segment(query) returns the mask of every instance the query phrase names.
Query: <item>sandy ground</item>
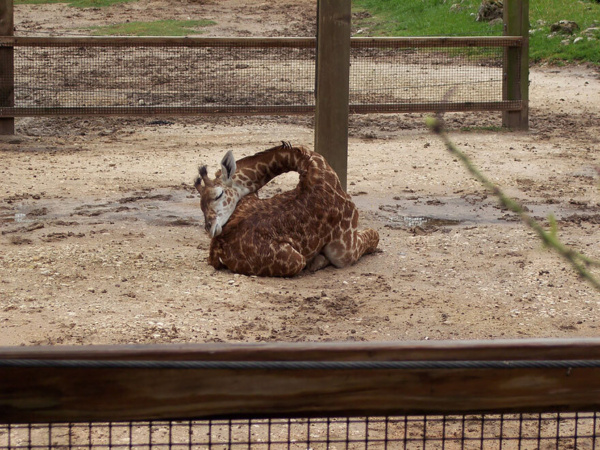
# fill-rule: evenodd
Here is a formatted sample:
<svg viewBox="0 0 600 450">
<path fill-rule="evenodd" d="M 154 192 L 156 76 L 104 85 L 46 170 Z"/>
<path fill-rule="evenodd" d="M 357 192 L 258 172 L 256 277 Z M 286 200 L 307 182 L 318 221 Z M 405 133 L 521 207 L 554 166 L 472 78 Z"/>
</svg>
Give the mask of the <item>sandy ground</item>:
<svg viewBox="0 0 600 450">
<path fill-rule="evenodd" d="M 231 149 L 238 158 L 287 140 L 312 147 L 311 118 L 171 118 L 167 120 L 99 118 L 17 119 L 18 135 L 0 139 L 0 345 L 293 341 L 357 341 L 598 336 L 600 294 L 582 281 L 558 257 L 543 248 L 530 230 L 501 208 L 425 128 L 422 115 L 370 116 L 351 118 L 348 188 L 360 210 L 362 226 L 379 229 L 381 252 L 364 258 L 350 268 L 325 270 L 288 279 L 246 277 L 215 270 L 206 263 L 209 240 L 203 230 L 198 196 L 192 186 L 198 164 L 207 163 L 214 171 L 224 152 Z M 600 78 L 598 70 L 584 67 L 534 67 L 531 71 L 531 130 L 523 133 L 488 129 L 501 124 L 499 113 L 447 115 L 452 137 L 478 166 L 543 221 L 550 212 L 557 216 L 563 242 L 600 260 L 600 180 Z M 16 34 L 81 33 L 81 27 L 150 17 L 207 18 L 218 22 L 207 35 L 309 35 L 313 32 L 314 2 L 194 2 L 174 4 L 145 0 L 104 10 L 80 10 L 58 5 L 16 6 Z M 285 175 L 265 188 L 265 196 L 292 187 L 298 176 Z"/>
</svg>

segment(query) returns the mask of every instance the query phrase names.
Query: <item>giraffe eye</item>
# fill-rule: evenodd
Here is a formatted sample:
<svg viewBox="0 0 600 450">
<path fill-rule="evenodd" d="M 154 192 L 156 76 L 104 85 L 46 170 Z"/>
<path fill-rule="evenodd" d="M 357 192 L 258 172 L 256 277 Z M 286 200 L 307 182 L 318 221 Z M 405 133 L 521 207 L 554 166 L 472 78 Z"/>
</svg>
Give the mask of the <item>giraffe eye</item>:
<svg viewBox="0 0 600 450">
<path fill-rule="evenodd" d="M 220 194 L 217 195 L 217 197 L 215 197 L 215 200 L 218 200 L 223 196 L 224 192 L 225 191 L 221 191 Z"/>
</svg>

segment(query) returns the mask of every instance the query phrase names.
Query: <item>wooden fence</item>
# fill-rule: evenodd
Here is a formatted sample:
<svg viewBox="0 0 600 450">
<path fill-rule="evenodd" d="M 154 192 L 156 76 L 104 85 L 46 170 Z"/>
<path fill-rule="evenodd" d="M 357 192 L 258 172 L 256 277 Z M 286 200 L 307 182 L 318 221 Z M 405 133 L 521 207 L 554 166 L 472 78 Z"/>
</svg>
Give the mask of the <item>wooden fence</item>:
<svg viewBox="0 0 600 450">
<path fill-rule="evenodd" d="M 428 38 L 368 39 L 350 38 L 350 0 L 318 0 L 317 17 L 318 30 L 317 38 L 267 39 L 205 39 L 191 38 L 19 37 L 13 36 L 13 0 L 0 0 L 0 134 L 14 134 L 14 117 L 40 115 L 133 114 L 137 115 L 226 114 L 270 114 L 315 113 L 315 150 L 324 155 L 337 173 L 344 188 L 346 184 L 348 113 L 361 113 L 448 111 L 471 111 L 494 110 L 503 112 L 503 125 L 513 129 L 528 129 L 528 16 L 529 0 L 506 0 L 504 10 L 505 36 L 497 38 L 477 37 L 464 38 L 456 37 Z M 141 98 L 138 105 L 116 106 L 91 105 L 61 106 L 40 104 L 19 106 L 15 99 L 15 49 L 21 47 L 47 48 L 56 46 L 133 47 L 223 47 L 233 48 L 246 47 L 316 48 L 314 84 L 315 102 L 311 104 L 242 105 L 238 104 L 158 106 L 149 105 Z M 436 49 L 463 47 L 498 47 L 504 49 L 501 101 L 419 101 L 352 104 L 349 94 L 349 60 L 352 48 L 367 48 L 425 48 Z M 50 92 L 47 97 L 59 97 L 58 93 Z M 47 78 L 56 78 L 56 73 L 48 73 Z"/>
<path fill-rule="evenodd" d="M 600 407 L 600 339 L 561 340 L 549 340 L 380 343 L 235 344 L 63 347 L 0 347 L 0 423 L 23 423 L 256 417 L 375 416 L 401 414 L 519 413 L 597 411 Z"/>
<path fill-rule="evenodd" d="M 236 114 L 299 114 L 314 113 L 319 107 L 319 98 L 332 100 L 331 88 L 324 85 L 315 90 L 328 94 L 314 98 L 312 83 L 302 85 L 309 95 L 302 99 L 286 99 L 287 91 L 273 103 L 243 103 L 235 100 L 189 102 L 183 105 L 167 99 L 158 104 L 146 103 L 139 105 L 136 98 L 132 104 L 94 105 L 94 99 L 78 100 L 81 104 L 62 104 L 58 98 L 66 91 L 73 93 L 90 89 L 95 86 L 77 87 L 77 74 L 81 82 L 96 83 L 95 91 L 101 92 L 111 73 L 106 71 L 94 78 L 98 58 L 111 51 L 113 56 L 132 49 L 137 52 L 154 49 L 166 51 L 155 56 L 156 61 L 162 55 L 172 55 L 179 51 L 199 50 L 196 56 L 207 57 L 239 51 L 241 56 L 251 58 L 280 56 L 276 53 L 265 57 L 264 51 L 292 50 L 313 52 L 302 57 L 313 63 L 316 38 L 264 38 L 92 37 L 0 37 L 0 50 L 14 55 L 14 51 L 28 52 L 21 58 L 44 66 L 37 70 L 32 69 L 29 78 L 38 86 L 19 86 L 20 90 L 47 91 L 49 96 L 37 98 L 34 102 L 24 98 L 15 103 L 14 69 L 0 79 L 4 91 L 14 96 L 0 105 L 0 117 L 96 115 L 188 115 L 211 114 L 229 115 Z M 526 102 L 517 94 L 512 98 L 501 90 L 499 99 L 477 98 L 478 82 L 471 78 L 466 80 L 460 77 L 482 72 L 488 64 L 500 80 L 507 64 L 490 56 L 478 63 L 469 61 L 470 55 L 459 53 L 482 49 L 522 52 L 523 38 L 508 36 L 504 37 L 454 37 L 354 38 L 349 42 L 352 52 L 352 94 L 348 95 L 346 86 L 345 114 L 457 111 L 522 111 Z M 428 79 L 426 73 L 418 72 L 412 88 L 416 90 L 437 83 L 441 85 L 436 99 L 415 99 L 409 94 L 400 102 L 398 93 L 405 85 L 397 68 L 384 78 L 369 73 L 371 80 L 365 80 L 365 72 L 374 72 L 383 60 L 385 66 L 397 64 L 401 66 L 441 66 L 445 69 L 438 80 Z M 115 80 L 124 75 L 117 71 L 123 63 L 132 64 L 131 59 L 111 60 L 110 54 L 100 61 L 111 64 Z M 181 67 L 169 67 L 170 60 L 164 66 L 144 68 L 158 78 L 167 70 L 174 71 Z M 458 93 L 454 98 L 445 99 L 446 90 L 468 82 L 468 91 Z M 181 96 L 193 94 L 188 91 L 190 78 L 186 78 L 186 83 L 172 85 L 171 92 L 181 88 Z M 307 66 L 286 74 L 314 78 L 314 74 L 306 74 Z M 378 89 L 389 94 L 377 94 L 370 97 L 373 83 L 383 85 Z M 74 62 L 79 65 L 72 73 L 60 66 L 68 66 Z M 132 79 L 137 73 L 127 73 L 129 86 L 136 87 Z M 440 60 L 440 56 L 454 50 L 456 55 Z M 454 74 L 453 61 L 456 66 L 462 64 L 462 71 Z M 160 85 L 149 85 L 144 87 L 160 92 Z M 140 63 L 147 62 L 149 54 L 141 54 Z M 88 71 L 84 66 L 86 59 L 93 61 Z M 119 92 L 125 92 L 126 85 L 123 81 L 119 86 Z M 415 60 L 408 63 L 399 60 L 408 58 Z M 257 91 L 262 88 L 257 84 L 253 89 Z M 279 85 L 274 84 L 270 89 L 278 89 Z M 130 55 L 132 60 L 137 56 L 135 52 Z M 47 58 L 61 60 L 54 63 Z M 33 96 L 21 93 L 21 97 Z M 272 66 L 271 71 L 279 75 Z M 236 87 L 226 86 L 232 91 Z M 502 88 L 505 83 L 497 83 Z"/>
<path fill-rule="evenodd" d="M 241 38 L 107 37 L 58 37 L 12 36 L 12 0 L 1 0 L 0 5 L 0 58 L 2 62 L 0 73 L 0 117 L 5 125 L 14 117 L 45 115 L 97 115 L 116 114 L 120 115 L 195 114 L 298 114 L 313 113 L 320 108 L 326 109 L 328 118 L 336 110 L 354 113 L 461 111 L 475 111 L 488 110 L 505 111 L 507 126 L 526 128 L 528 87 L 527 33 L 522 22 L 527 22 L 527 0 L 506 1 L 506 37 L 351 38 L 344 34 L 335 41 L 332 34 L 337 31 L 334 25 L 328 28 L 328 17 L 335 17 L 340 4 L 347 9 L 349 1 L 330 2 L 335 6 L 319 7 L 325 10 L 319 23 L 320 32 L 327 39 L 307 38 Z M 315 93 L 323 92 L 313 104 L 234 104 L 169 106 L 138 105 L 116 106 L 88 105 L 64 106 L 49 104 L 30 105 L 23 101 L 15 103 L 15 75 L 14 59 L 15 49 L 47 49 L 62 48 L 187 48 L 224 48 L 225 52 L 243 48 L 262 48 L 317 49 L 315 66 L 316 76 Z M 350 50 L 389 50 L 424 49 L 429 51 L 462 48 L 495 48 L 504 49 L 502 101 L 412 101 L 404 103 L 393 100 L 383 103 L 352 102 L 348 95 L 348 84 L 343 82 L 349 75 Z M 342 96 L 342 105 L 328 105 Z M 60 77 L 60 73 L 45 73 L 48 78 Z M 348 10 L 343 15 L 349 28 Z M 430 57 L 426 53 L 421 62 L 425 64 Z M 395 80 L 382 80 L 394 84 Z M 62 63 L 67 66 L 70 61 L 66 60 Z M 36 64 L 35 54 L 31 61 Z M 424 78 L 421 83 L 428 84 Z"/>
</svg>

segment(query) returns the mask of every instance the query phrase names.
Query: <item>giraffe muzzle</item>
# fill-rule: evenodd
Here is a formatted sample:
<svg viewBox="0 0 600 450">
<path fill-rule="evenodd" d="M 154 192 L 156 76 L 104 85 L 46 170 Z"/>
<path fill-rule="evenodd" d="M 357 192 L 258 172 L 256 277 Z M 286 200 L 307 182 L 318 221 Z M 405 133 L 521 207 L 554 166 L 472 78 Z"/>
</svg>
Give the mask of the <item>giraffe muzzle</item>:
<svg viewBox="0 0 600 450">
<path fill-rule="evenodd" d="M 216 221 L 211 225 L 207 225 L 207 230 L 211 238 L 213 238 L 218 235 L 222 233 L 222 228 L 220 224 Z"/>
</svg>

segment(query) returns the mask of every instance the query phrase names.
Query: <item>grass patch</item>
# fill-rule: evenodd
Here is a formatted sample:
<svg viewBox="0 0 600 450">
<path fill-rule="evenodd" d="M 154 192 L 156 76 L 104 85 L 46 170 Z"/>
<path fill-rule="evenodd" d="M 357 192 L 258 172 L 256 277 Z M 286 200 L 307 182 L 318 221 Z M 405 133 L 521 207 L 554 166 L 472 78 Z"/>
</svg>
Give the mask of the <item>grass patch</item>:
<svg viewBox="0 0 600 450">
<path fill-rule="evenodd" d="M 372 36 L 487 36 L 502 35 L 502 23 L 491 25 L 486 22 L 477 22 L 475 18 L 482 0 L 352 0 L 354 16 L 354 27 L 364 30 L 364 34 Z M 594 0 L 530 0 L 530 57 L 533 62 L 550 61 L 555 63 L 564 62 L 589 62 L 600 65 L 600 31 L 585 31 L 591 28 L 600 27 L 600 4 Z M 579 24 L 580 30 L 572 36 L 558 35 L 551 36 L 550 26 L 560 20 L 570 20 Z"/>
<path fill-rule="evenodd" d="M 502 35 L 502 23 L 491 26 L 487 23 L 477 22 L 472 14 L 476 14 L 481 0 L 456 0 L 452 1 L 436 0 L 352 0 L 353 7 L 359 18 L 363 17 L 356 26 L 367 29 L 369 35 L 380 36 L 477 36 Z"/>
<path fill-rule="evenodd" d="M 535 62 L 546 60 L 552 62 L 564 62 L 585 61 L 600 65 L 600 3 L 590 0 L 569 1 L 565 0 L 535 0 L 530 2 L 530 58 Z M 571 36 L 558 34 L 552 35 L 549 27 L 560 20 L 568 20 L 576 22 L 581 29 Z M 585 31 L 591 28 L 599 28 L 595 31 Z M 575 42 L 578 37 L 583 38 Z"/>
<path fill-rule="evenodd" d="M 207 20 L 188 20 L 184 21 L 170 20 L 161 20 L 150 22 L 131 22 L 100 27 L 93 28 L 93 35 L 102 36 L 112 35 L 121 36 L 186 36 L 192 34 L 202 34 L 201 29 L 215 24 L 215 22 Z"/>
<path fill-rule="evenodd" d="M 14 0 L 14 5 L 46 4 L 66 3 L 69 6 L 83 8 L 99 7 L 101 8 L 110 6 L 114 4 L 125 3 L 133 2 L 138 0 Z"/>
</svg>

